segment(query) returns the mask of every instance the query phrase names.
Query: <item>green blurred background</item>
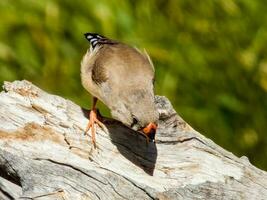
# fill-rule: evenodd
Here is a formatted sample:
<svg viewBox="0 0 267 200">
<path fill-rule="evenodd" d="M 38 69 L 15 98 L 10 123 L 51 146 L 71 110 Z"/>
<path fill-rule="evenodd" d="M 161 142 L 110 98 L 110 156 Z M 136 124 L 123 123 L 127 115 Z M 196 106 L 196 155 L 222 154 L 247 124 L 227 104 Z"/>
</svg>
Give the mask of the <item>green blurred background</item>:
<svg viewBox="0 0 267 200">
<path fill-rule="evenodd" d="M 66 0 L 47 0 L 43 1 L 29 0 L 0 0 L 0 77 L 1 85 L 4 80 L 26 79 L 48 91 L 68 98 L 84 107 L 89 108 L 91 103 L 90 95 L 82 88 L 80 81 L 80 63 L 82 56 L 88 48 L 88 42 L 84 39 L 83 32 L 97 32 L 104 35 L 147 50 L 151 56 L 156 68 L 156 94 L 165 95 L 170 99 L 178 113 L 193 127 L 223 147 L 239 156 L 247 155 L 252 163 L 261 168 L 267 170 L 267 70 L 267 6 L 266 1 L 240 0 L 207 0 L 203 1 L 187 0 L 108 0 L 100 1 L 78 0 L 74 1 Z M 109 110 L 102 105 L 101 112 L 107 114 Z"/>
</svg>

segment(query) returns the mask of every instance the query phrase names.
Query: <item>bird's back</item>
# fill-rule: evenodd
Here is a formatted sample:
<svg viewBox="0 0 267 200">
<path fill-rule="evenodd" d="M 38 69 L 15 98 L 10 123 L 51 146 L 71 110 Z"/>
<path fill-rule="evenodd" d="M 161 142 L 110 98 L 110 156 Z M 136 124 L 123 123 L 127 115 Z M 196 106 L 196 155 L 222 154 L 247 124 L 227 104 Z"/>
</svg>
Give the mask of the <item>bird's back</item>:
<svg viewBox="0 0 267 200">
<path fill-rule="evenodd" d="M 112 45 L 104 45 L 99 51 L 99 56 L 96 57 L 96 63 L 103 67 L 105 72 L 106 72 L 109 79 L 112 83 L 117 85 L 117 87 L 122 87 L 131 85 L 137 88 L 142 88 L 146 86 L 141 83 L 148 82 L 146 83 L 153 81 L 154 71 L 152 66 L 148 58 L 143 54 L 137 50 L 124 44 L 116 44 Z"/>
</svg>

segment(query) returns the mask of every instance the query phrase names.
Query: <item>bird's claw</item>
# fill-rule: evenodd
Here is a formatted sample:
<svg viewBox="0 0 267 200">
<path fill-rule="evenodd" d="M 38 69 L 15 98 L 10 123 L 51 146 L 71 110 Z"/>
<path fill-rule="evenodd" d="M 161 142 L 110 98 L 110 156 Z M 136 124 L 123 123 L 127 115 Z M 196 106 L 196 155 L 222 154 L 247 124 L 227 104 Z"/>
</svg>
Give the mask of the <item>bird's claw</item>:
<svg viewBox="0 0 267 200">
<path fill-rule="evenodd" d="M 89 117 L 89 121 L 87 126 L 85 130 L 85 134 L 88 135 L 87 131 L 88 133 L 91 129 L 91 137 L 92 143 L 94 147 L 95 149 L 96 147 L 96 139 L 95 134 L 96 136 L 95 124 L 98 124 L 100 128 L 101 127 L 104 132 L 108 133 L 108 131 L 105 125 L 98 119 L 97 118 L 97 113 L 95 109 L 92 109 L 90 112 Z"/>
</svg>

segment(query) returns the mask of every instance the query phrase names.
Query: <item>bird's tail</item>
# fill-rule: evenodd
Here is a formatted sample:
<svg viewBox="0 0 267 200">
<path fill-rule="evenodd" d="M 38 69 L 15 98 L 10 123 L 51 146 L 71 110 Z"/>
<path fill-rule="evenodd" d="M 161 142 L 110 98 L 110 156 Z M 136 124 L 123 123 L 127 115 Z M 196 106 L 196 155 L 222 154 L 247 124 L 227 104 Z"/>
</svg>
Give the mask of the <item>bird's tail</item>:
<svg viewBox="0 0 267 200">
<path fill-rule="evenodd" d="M 90 42 L 92 49 L 93 51 L 97 45 L 104 44 L 117 44 L 118 42 L 114 40 L 109 39 L 99 34 L 95 33 L 85 33 L 84 35 L 89 42 Z"/>
<path fill-rule="evenodd" d="M 93 49 L 94 48 L 95 48 L 97 44 L 98 44 L 102 41 L 100 40 L 106 39 L 105 37 L 96 33 L 85 33 L 84 35 L 88 41 L 89 41 Z"/>
</svg>

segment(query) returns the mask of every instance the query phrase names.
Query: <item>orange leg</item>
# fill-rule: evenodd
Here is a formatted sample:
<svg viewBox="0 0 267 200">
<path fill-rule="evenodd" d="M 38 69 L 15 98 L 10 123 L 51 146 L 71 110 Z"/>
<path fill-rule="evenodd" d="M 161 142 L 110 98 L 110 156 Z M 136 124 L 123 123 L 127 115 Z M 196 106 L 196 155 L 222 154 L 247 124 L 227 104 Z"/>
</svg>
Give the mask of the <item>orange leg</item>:
<svg viewBox="0 0 267 200">
<path fill-rule="evenodd" d="M 96 147 L 96 138 L 95 136 L 96 132 L 95 127 L 95 123 L 97 124 L 105 131 L 107 130 L 105 126 L 102 122 L 97 119 L 97 113 L 96 108 L 97 98 L 93 97 L 93 105 L 92 109 L 89 114 L 89 121 L 87 127 L 85 131 L 85 134 L 87 134 L 87 133 L 91 128 L 91 140 L 94 147 L 95 149 Z"/>
</svg>

